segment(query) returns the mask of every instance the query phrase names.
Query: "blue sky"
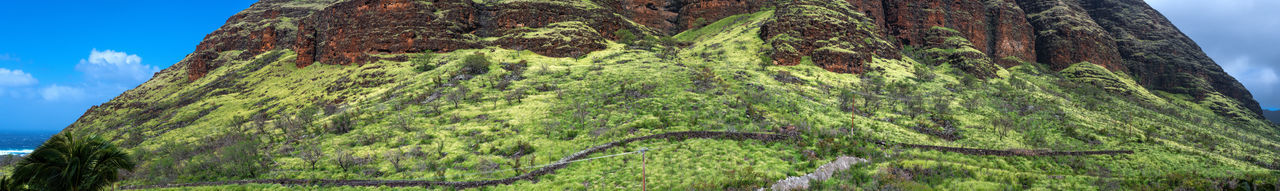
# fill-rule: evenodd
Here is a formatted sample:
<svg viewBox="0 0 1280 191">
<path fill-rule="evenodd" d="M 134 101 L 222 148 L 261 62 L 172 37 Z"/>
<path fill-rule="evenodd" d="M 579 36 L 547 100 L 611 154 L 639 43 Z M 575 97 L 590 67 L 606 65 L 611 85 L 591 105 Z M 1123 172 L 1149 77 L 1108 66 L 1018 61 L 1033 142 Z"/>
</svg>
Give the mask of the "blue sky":
<svg viewBox="0 0 1280 191">
<path fill-rule="evenodd" d="M 157 70 L 169 67 L 191 52 L 203 37 L 223 24 L 227 18 L 252 4 L 253 0 L 184 1 L 133 0 L 126 1 L 0 1 L 0 132 L 57 131 L 73 122 L 90 106 L 102 103 L 143 82 Z M 1266 108 L 1280 108 L 1280 80 L 1277 75 L 1280 70 L 1280 55 L 1275 47 L 1280 41 L 1280 12 L 1267 9 L 1280 6 L 1280 0 L 1236 0 L 1214 1 L 1192 0 L 1147 0 L 1156 8 L 1171 19 L 1176 25 L 1200 44 L 1208 54 L 1245 85 Z"/>
<path fill-rule="evenodd" d="M 1262 107 L 1271 109 L 1280 108 L 1280 12 L 1275 9 L 1280 6 L 1280 0 L 1145 0 L 1171 20 L 1175 25 L 1199 44 L 1201 48 L 1230 74 L 1235 77 L 1254 95 L 1255 99 L 1261 103 Z"/>
<path fill-rule="evenodd" d="M 89 107 L 107 101 L 127 89 L 132 88 L 149 78 L 155 70 L 166 68 L 182 59 L 186 54 L 190 53 L 204 36 L 220 27 L 229 17 L 251 5 L 256 0 L 187 1 L 131 0 L 127 1 L 0 1 L 0 132 L 57 131 L 73 122 Z"/>
</svg>

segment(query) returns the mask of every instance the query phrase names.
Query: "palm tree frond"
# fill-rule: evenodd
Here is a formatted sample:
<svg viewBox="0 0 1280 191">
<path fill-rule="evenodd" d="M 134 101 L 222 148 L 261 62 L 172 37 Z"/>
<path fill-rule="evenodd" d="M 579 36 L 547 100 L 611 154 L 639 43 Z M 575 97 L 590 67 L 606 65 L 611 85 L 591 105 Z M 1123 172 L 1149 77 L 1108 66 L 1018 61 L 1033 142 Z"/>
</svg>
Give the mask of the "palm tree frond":
<svg viewBox="0 0 1280 191">
<path fill-rule="evenodd" d="M 101 190 L 118 180 L 118 174 L 120 170 L 132 171 L 136 164 L 127 153 L 107 141 L 96 136 L 78 137 L 68 131 L 55 136 L 29 154 L 25 159 L 16 165 L 12 177 L 3 180 L 10 182 L 2 187 L 6 190 L 10 190 L 23 187 L 38 190 Z"/>
</svg>

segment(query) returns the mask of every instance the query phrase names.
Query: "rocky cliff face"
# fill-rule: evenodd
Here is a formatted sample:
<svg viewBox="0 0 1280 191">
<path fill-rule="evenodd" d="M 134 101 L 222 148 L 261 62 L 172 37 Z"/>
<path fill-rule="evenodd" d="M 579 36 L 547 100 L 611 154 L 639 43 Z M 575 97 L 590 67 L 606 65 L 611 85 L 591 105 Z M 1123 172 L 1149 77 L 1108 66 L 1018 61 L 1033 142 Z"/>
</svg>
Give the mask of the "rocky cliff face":
<svg viewBox="0 0 1280 191">
<path fill-rule="evenodd" d="M 532 51 L 544 55 L 559 57 L 573 57 L 604 48 L 603 40 L 617 40 L 612 32 L 624 29 L 636 31 L 642 34 L 672 34 L 687 28 L 698 27 L 732 15 L 754 12 L 764 4 L 759 1 L 719 0 L 624 0 L 620 1 L 604 0 L 593 3 L 563 0 L 551 1 L 524 1 L 488 4 L 478 4 L 468 0 L 442 0 L 432 1 L 392 0 L 310 1 L 264 0 L 228 20 L 228 24 L 209 35 L 184 63 L 189 79 L 199 79 L 228 60 L 244 59 L 273 49 L 293 49 L 299 53 L 296 63 L 297 67 L 305 67 L 315 63 L 336 64 L 361 64 L 382 58 L 372 55 L 409 53 L 433 51 L 442 52 L 491 46 Z M 224 51 L 244 50 L 230 58 L 222 57 Z M 544 27 L 556 27 L 551 30 L 537 30 Z M 497 40 L 481 40 L 489 37 L 498 37 Z"/>
<path fill-rule="evenodd" d="M 943 27 L 959 31 L 959 35 L 970 41 L 970 46 L 985 53 L 984 59 L 992 60 L 1005 67 L 1015 66 L 1024 61 L 1036 61 L 1036 42 L 1033 28 L 1020 7 L 1013 3 L 1000 0 L 976 1 L 946 1 L 942 0 L 924 1 L 890 0 L 845 0 L 847 4 L 830 2 L 827 4 L 840 4 L 849 6 L 848 17 L 868 20 L 855 30 L 869 29 L 865 35 L 876 34 L 867 37 L 886 40 L 891 44 L 883 46 L 888 50 L 883 49 L 874 51 L 879 58 L 898 59 L 899 49 L 907 46 L 921 48 L 940 45 L 929 43 L 929 31 L 936 27 Z M 798 47 L 801 54 L 792 54 L 785 52 L 774 57 L 782 64 L 795 64 L 796 57 L 811 56 L 818 56 L 803 50 L 822 48 L 819 43 L 814 45 Z M 804 6 L 816 3 L 808 1 L 780 2 L 779 8 L 789 6 Z M 798 19 L 803 16 L 777 14 L 778 21 Z M 871 59 L 861 59 L 856 62 L 865 62 Z M 827 38 L 813 38 L 820 41 Z M 787 30 L 785 27 L 774 30 Z M 858 20 L 845 20 L 851 22 Z"/>
<path fill-rule="evenodd" d="M 723 18 L 734 15 L 753 12 L 766 5 L 765 1 L 737 0 L 605 0 L 600 2 L 611 7 L 635 22 L 660 31 L 667 34 L 674 34 L 686 29 L 697 28 Z"/>
<path fill-rule="evenodd" d="M 607 40 L 619 40 L 613 32 L 624 29 L 634 31 L 640 35 L 668 35 L 699 27 L 732 15 L 750 13 L 766 8 L 775 8 L 774 18 L 762 27 L 761 38 L 774 48 L 772 56 L 778 65 L 796 65 L 806 60 L 834 72 L 861 73 L 866 71 L 865 64 L 878 59 L 903 60 L 903 49 L 977 50 L 965 53 L 929 54 L 945 62 L 961 62 L 966 71 L 982 77 L 992 77 L 1000 67 L 1011 67 L 1027 62 L 1039 62 L 1059 71 L 1082 61 L 1096 64 L 1115 72 L 1129 74 L 1146 88 L 1190 95 L 1200 98 L 1223 96 L 1237 101 L 1255 114 L 1261 111 L 1247 90 L 1212 61 L 1191 41 L 1156 11 L 1139 0 L 933 0 L 755 1 L 733 0 L 688 0 L 504 1 L 493 3 L 477 3 L 467 0 L 346 0 L 308 1 L 264 0 L 228 20 L 228 24 L 210 34 L 180 66 L 192 81 L 233 60 L 242 60 L 274 49 L 291 49 L 297 52 L 296 65 L 301 68 L 316 63 L 345 65 L 366 63 L 388 58 L 376 55 L 424 52 L 445 52 L 494 46 L 533 52 L 552 57 L 574 57 L 606 48 Z M 954 35 L 965 41 L 959 44 L 939 35 Z"/>
<path fill-rule="evenodd" d="M 1093 0 L 1080 3 L 1090 16 L 1114 38 L 1123 64 L 1143 86 L 1157 90 L 1194 95 L 1203 98 L 1216 92 L 1239 101 L 1254 113 L 1261 113 L 1261 109 L 1250 93 L 1233 77 L 1224 72 L 1222 68 L 1206 55 L 1197 44 L 1179 30 L 1161 14 L 1140 0 Z"/>
<path fill-rule="evenodd" d="M 913 1 L 903 0 L 847 0 L 842 3 L 826 2 L 832 5 L 814 6 L 812 1 L 780 1 L 776 21 L 790 23 L 766 29 L 765 39 L 774 38 L 774 33 L 794 33 L 787 36 L 797 38 L 795 42 L 786 43 L 770 40 L 778 51 L 773 57 L 782 65 L 796 65 L 802 57 L 811 57 L 816 64 L 833 71 L 858 73 L 864 71 L 860 66 L 876 57 L 887 59 L 899 59 L 899 47 L 930 48 L 942 44 L 930 44 L 930 30 L 938 26 L 958 31 L 971 46 L 1002 67 L 1012 67 L 1028 61 L 1047 64 L 1055 70 L 1061 70 L 1081 62 L 1097 64 L 1109 70 L 1134 76 L 1142 86 L 1152 89 L 1192 95 L 1202 99 L 1218 95 L 1236 100 L 1254 114 L 1262 112 L 1257 103 L 1245 88 L 1204 54 L 1194 42 L 1183 34 L 1158 12 L 1139 0 L 1108 0 L 1088 1 L 1066 0 L 1016 0 L 953 1 L 945 0 Z M 832 33 L 846 35 L 843 39 L 885 39 L 892 43 L 880 46 L 866 45 L 846 49 L 852 52 L 836 53 L 830 48 Z M 788 6 L 804 6 L 814 10 L 803 10 L 814 15 L 847 15 L 843 17 L 827 18 L 807 17 L 803 14 L 790 14 Z M 861 24 L 854 26 L 799 24 L 791 20 L 807 18 L 812 22 L 838 21 Z M 836 14 L 818 13 L 821 8 L 846 6 L 853 10 Z M 846 31 L 834 32 L 805 30 L 828 27 L 845 28 Z M 965 70 L 980 76 L 989 73 L 982 70 Z M 1231 108 L 1214 108 L 1225 114 L 1231 113 Z"/>
<path fill-rule="evenodd" d="M 900 49 L 894 44 L 889 42 L 879 34 L 880 30 L 873 20 L 844 3 L 828 1 L 798 1 L 786 3 L 779 3 L 773 21 L 762 27 L 761 38 L 776 49 L 773 55 L 776 65 L 797 65 L 807 58 L 817 65 L 833 72 L 850 73 L 865 73 L 865 63 L 871 62 L 875 57 L 888 58 L 900 58 Z"/>
<path fill-rule="evenodd" d="M 1039 58 L 1038 62 L 1049 64 L 1052 68 L 1060 70 L 1080 62 L 1088 62 L 1100 65 L 1112 71 L 1122 71 L 1128 69 L 1122 65 L 1113 37 L 1099 26 L 1093 20 L 1075 0 L 1018 0 L 1019 5 L 1030 14 L 1026 16 L 1035 28 L 1037 43 L 1036 49 Z"/>
<path fill-rule="evenodd" d="M 307 16 L 324 7 L 318 6 L 310 6 L 292 1 L 284 0 L 264 0 L 229 18 L 224 26 L 206 36 L 193 53 L 179 65 L 184 68 L 189 79 L 197 79 L 203 77 L 207 72 L 224 64 L 227 60 L 238 59 L 245 59 L 273 49 L 289 48 L 298 35 L 297 19 Z M 321 0 L 312 3 L 323 4 L 332 2 L 335 0 Z M 222 54 L 229 51 L 243 51 L 236 54 Z"/>
<path fill-rule="evenodd" d="M 479 13 L 471 1 L 438 1 L 430 3 L 421 3 L 409 0 L 358 0 L 338 3 L 303 19 L 298 28 L 301 32 L 292 48 L 299 52 L 296 63 L 298 67 L 304 67 L 316 62 L 334 64 L 366 63 L 372 59 L 371 55 L 382 54 L 431 51 L 445 51 L 482 47 L 472 32 L 479 27 Z"/>
</svg>

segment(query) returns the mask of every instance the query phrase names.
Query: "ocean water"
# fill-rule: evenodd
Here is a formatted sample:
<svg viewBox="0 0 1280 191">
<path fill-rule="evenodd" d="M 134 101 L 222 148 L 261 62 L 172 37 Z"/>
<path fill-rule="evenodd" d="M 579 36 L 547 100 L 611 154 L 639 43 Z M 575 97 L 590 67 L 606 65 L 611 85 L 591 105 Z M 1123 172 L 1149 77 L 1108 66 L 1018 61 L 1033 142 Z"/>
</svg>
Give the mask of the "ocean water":
<svg viewBox="0 0 1280 191">
<path fill-rule="evenodd" d="M 5 155 L 23 155 L 31 153 L 36 148 L 57 132 L 0 132 L 0 156 Z"/>
</svg>

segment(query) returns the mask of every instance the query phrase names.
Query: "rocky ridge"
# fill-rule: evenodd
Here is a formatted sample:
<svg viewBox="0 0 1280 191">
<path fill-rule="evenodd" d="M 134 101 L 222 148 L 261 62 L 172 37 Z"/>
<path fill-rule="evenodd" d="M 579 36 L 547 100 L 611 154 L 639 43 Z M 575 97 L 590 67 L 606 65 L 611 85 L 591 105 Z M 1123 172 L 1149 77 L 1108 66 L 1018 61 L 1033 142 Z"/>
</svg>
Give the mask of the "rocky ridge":
<svg viewBox="0 0 1280 191">
<path fill-rule="evenodd" d="M 1241 104 L 1247 112 L 1234 112 L 1232 108 L 1215 108 L 1223 113 L 1245 117 L 1258 117 L 1261 110 L 1247 90 L 1200 51 L 1198 47 L 1157 12 L 1141 1 L 1131 0 L 1080 1 L 1056 0 L 909 1 L 905 0 L 784 1 L 693 0 L 503 1 L 484 3 L 462 0 L 413 1 L 409 0 L 294 1 L 265 0 L 228 19 L 227 25 L 207 36 L 194 53 L 178 65 L 192 81 L 232 60 L 243 60 L 270 50 L 291 49 L 298 52 L 295 64 L 300 68 L 316 63 L 347 65 L 368 63 L 380 59 L 405 59 L 377 56 L 422 52 L 439 52 L 495 46 L 557 57 L 575 57 L 605 48 L 605 40 L 620 40 L 613 32 L 626 29 L 644 36 L 672 34 L 730 16 L 766 9 L 778 10 L 772 21 L 764 25 L 760 37 L 773 47 L 772 57 L 777 65 L 796 65 L 807 61 L 833 72 L 862 73 L 867 71 L 866 64 L 877 59 L 900 60 L 904 49 L 926 49 L 944 46 L 977 50 L 940 61 L 973 60 L 962 64 L 966 71 L 981 77 L 992 77 L 998 68 L 1015 66 L 1025 62 L 1040 62 L 1060 71 L 1082 61 L 1096 64 L 1114 72 L 1127 74 L 1144 87 L 1168 92 L 1189 94 L 1201 99 L 1227 97 Z M 954 31 L 969 44 L 960 46 L 933 39 L 938 27 Z"/>
<path fill-rule="evenodd" d="M 1261 109 L 1250 93 L 1233 77 L 1228 74 L 1202 51 L 1200 47 L 1156 10 L 1140 0 L 1099 0 L 1097 1 L 1082 1 L 1081 5 L 1095 21 L 1115 39 L 1119 55 L 1123 64 L 1142 86 L 1156 90 L 1193 95 L 1202 98 L 1220 94 L 1238 101 L 1253 113 L 1261 113 Z M 1217 108 L 1222 111 L 1229 108 Z"/>
</svg>

